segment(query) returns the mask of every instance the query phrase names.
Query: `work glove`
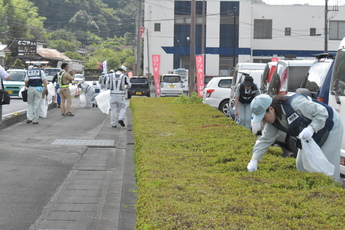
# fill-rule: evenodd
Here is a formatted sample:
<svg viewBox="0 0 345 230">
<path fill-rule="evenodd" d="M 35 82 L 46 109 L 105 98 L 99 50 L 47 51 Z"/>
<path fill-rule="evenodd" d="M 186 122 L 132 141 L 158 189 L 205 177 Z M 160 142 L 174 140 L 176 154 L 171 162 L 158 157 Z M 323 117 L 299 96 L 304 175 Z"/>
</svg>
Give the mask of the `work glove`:
<svg viewBox="0 0 345 230">
<path fill-rule="evenodd" d="M 310 140 L 312 137 L 314 133 L 314 130 L 312 126 L 308 126 L 302 130 L 298 136 L 299 139 Z"/>
<path fill-rule="evenodd" d="M 48 93 L 48 90 L 45 90 L 45 94 L 47 97 Z"/>
<path fill-rule="evenodd" d="M 248 172 L 252 172 L 257 170 L 258 161 L 256 160 L 252 160 L 254 159 L 250 160 L 250 161 L 247 167 L 248 171 Z"/>
</svg>

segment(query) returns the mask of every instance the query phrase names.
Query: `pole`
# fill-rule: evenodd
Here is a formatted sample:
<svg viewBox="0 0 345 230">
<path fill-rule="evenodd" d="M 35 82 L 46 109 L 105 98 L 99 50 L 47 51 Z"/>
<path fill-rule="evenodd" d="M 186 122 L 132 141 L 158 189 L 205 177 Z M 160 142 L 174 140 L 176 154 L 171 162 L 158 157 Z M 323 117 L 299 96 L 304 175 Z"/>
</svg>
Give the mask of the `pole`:
<svg viewBox="0 0 345 230">
<path fill-rule="evenodd" d="M 328 51 L 328 0 L 325 0 L 325 30 L 324 35 L 325 33 L 324 49 L 324 53 L 327 53 Z"/>
<path fill-rule="evenodd" d="M 206 11 L 205 6 L 205 0 L 203 0 L 202 9 L 202 39 L 201 43 L 202 41 L 201 54 L 203 54 L 204 56 L 205 52 L 205 27 L 206 21 L 205 23 L 206 18 L 205 11 Z"/>
<path fill-rule="evenodd" d="M 141 14 L 142 9 L 141 6 L 141 0 L 138 0 L 138 6 L 137 11 L 138 9 L 137 16 L 137 40 L 136 65 L 135 74 L 136 76 L 140 76 L 141 56 L 141 51 L 142 43 L 140 33 L 141 35 L 141 29 L 142 25 Z"/>
<path fill-rule="evenodd" d="M 236 16 L 237 8 L 235 7 L 233 7 L 233 17 L 234 21 L 233 32 L 233 68 L 235 68 L 236 64 Z"/>
<path fill-rule="evenodd" d="M 191 17 L 190 36 L 190 61 L 189 80 L 189 95 L 190 97 L 191 93 L 195 91 L 195 27 L 196 7 L 196 0 L 191 0 Z"/>
</svg>

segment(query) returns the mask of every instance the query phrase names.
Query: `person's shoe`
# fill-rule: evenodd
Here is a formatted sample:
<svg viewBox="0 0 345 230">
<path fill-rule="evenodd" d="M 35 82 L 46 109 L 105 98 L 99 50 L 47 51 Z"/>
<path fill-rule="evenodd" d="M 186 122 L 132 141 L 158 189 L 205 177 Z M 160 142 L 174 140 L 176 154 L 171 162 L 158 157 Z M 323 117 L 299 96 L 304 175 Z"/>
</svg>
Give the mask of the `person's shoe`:
<svg viewBox="0 0 345 230">
<path fill-rule="evenodd" d="M 65 116 L 65 114 L 62 114 L 60 115 Z"/>
<path fill-rule="evenodd" d="M 67 115 L 65 116 L 73 116 L 75 115 L 70 112 L 69 112 L 65 114 Z"/>
<path fill-rule="evenodd" d="M 32 122 L 32 120 L 26 120 L 26 124 L 27 122 L 28 124 Z"/>
<path fill-rule="evenodd" d="M 112 128 L 116 128 L 118 126 L 114 125 L 113 124 Z"/>
<path fill-rule="evenodd" d="M 58 103 L 57 107 L 60 108 L 60 103 Z"/>
<path fill-rule="evenodd" d="M 34 124 L 39 124 L 39 122 L 37 121 L 35 122 L 32 123 Z"/>
<path fill-rule="evenodd" d="M 123 121 L 124 120 L 119 120 L 118 123 L 123 127 L 125 127 L 125 125 Z"/>
</svg>

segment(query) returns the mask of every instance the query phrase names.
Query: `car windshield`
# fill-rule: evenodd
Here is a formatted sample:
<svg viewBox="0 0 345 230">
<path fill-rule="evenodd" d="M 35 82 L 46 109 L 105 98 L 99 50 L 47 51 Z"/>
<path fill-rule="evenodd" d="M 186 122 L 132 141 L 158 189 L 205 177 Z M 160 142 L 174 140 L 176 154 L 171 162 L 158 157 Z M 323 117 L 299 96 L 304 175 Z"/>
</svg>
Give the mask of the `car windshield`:
<svg viewBox="0 0 345 230">
<path fill-rule="evenodd" d="M 49 76 L 53 76 L 61 70 L 59 69 L 46 69 L 45 68 L 44 73 Z"/>
<path fill-rule="evenodd" d="M 130 82 L 136 84 L 147 84 L 148 82 L 146 78 L 130 78 Z"/>
<path fill-rule="evenodd" d="M 11 81 L 24 81 L 26 73 L 26 71 L 7 71 L 10 77 L 11 77 Z"/>
<path fill-rule="evenodd" d="M 179 83 L 181 81 L 181 77 L 179 76 L 164 76 L 163 78 L 163 82 L 170 83 Z"/>
<path fill-rule="evenodd" d="M 80 75 L 76 74 L 74 78 L 77 79 L 82 79 L 83 77 L 83 75 Z"/>
<path fill-rule="evenodd" d="M 312 92 L 318 92 L 324 81 L 326 77 L 330 67 L 332 63 L 332 61 L 330 62 L 318 62 L 312 65 L 309 70 L 309 74 L 305 85 L 305 88 L 309 89 Z"/>
</svg>

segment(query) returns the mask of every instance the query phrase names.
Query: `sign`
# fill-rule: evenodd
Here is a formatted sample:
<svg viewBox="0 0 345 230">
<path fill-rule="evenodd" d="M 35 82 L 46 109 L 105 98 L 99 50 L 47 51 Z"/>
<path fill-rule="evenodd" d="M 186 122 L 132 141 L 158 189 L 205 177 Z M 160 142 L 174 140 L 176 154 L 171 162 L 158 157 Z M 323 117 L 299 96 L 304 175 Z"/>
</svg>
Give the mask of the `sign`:
<svg viewBox="0 0 345 230">
<path fill-rule="evenodd" d="M 140 38 L 143 39 L 144 39 L 144 35 L 145 29 L 146 28 L 142 27 L 140 29 Z"/>
<path fill-rule="evenodd" d="M 203 97 L 204 83 L 204 56 L 202 55 L 197 55 L 195 56 L 196 60 L 196 64 L 197 78 L 197 92 L 199 97 Z"/>
<path fill-rule="evenodd" d="M 36 40 L 28 39 L 19 39 L 17 45 L 18 43 L 18 56 L 26 57 L 30 57 L 37 56 L 37 44 Z"/>
<path fill-rule="evenodd" d="M 152 55 L 153 74 L 154 78 L 155 87 L 156 91 L 156 95 L 160 95 L 160 55 Z"/>
<path fill-rule="evenodd" d="M 105 60 L 102 64 L 103 70 L 103 74 L 107 74 L 107 60 Z"/>
</svg>

